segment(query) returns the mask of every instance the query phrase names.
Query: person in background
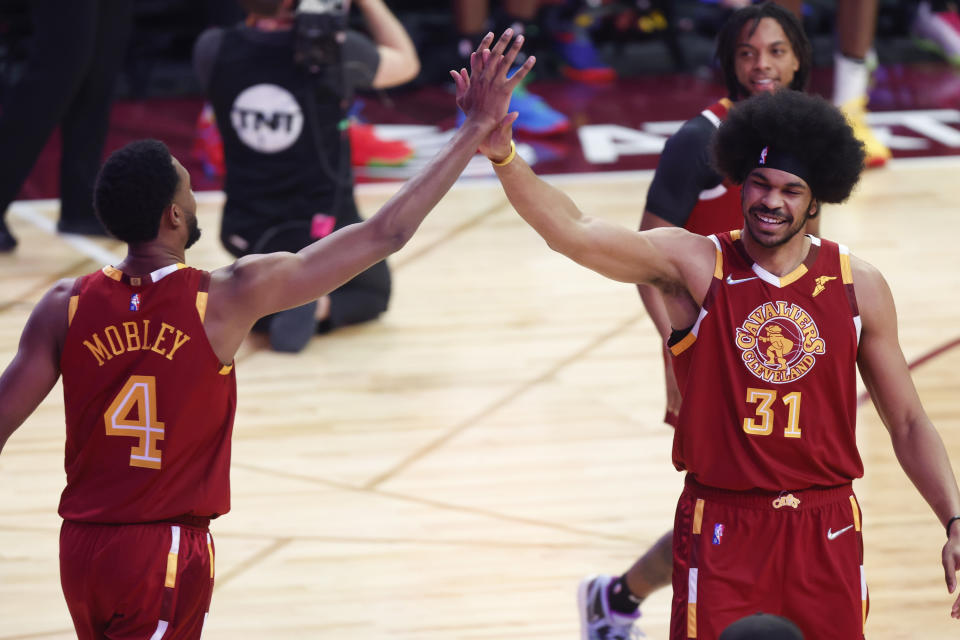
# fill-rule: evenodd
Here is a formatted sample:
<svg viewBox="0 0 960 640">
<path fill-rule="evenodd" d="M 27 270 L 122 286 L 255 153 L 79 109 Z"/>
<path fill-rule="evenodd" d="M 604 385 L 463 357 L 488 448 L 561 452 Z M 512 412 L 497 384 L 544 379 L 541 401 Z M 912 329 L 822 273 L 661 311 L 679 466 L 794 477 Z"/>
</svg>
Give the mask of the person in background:
<svg viewBox="0 0 960 640">
<path fill-rule="evenodd" d="M 208 29 L 199 37 L 194 50 L 194 67 L 212 107 L 224 150 L 226 200 L 221 229 L 222 245 L 235 256 L 280 250 L 297 251 L 316 239 L 361 220 L 354 197 L 346 119 L 354 89 L 397 86 L 414 78 L 420 69 L 418 56 L 404 28 L 382 0 L 356 0 L 372 39 L 352 30 L 344 31 L 342 41 L 327 33 L 330 55 L 319 65 L 296 60 L 295 0 L 240 0 L 248 15 L 246 22 L 233 27 Z M 330 294 L 265 320 L 257 328 L 267 331 L 272 349 L 284 352 L 299 352 L 315 334 L 377 318 L 388 306 L 392 284 L 386 261 L 373 265 Z"/>
<path fill-rule="evenodd" d="M 3 149 L 0 159 L 0 253 L 14 251 L 17 241 L 5 223 L 6 211 L 26 180 L 51 134 L 59 124 L 61 138 L 60 173 L 60 213 L 57 229 L 62 232 L 95 235 L 105 234 L 93 211 L 92 198 L 94 178 L 104 149 L 115 82 L 119 74 L 132 27 L 132 2 L 128 0 L 33 0 L 30 4 L 33 26 L 30 54 L 22 77 L 6 96 L 0 115 L 0 139 Z"/>
</svg>

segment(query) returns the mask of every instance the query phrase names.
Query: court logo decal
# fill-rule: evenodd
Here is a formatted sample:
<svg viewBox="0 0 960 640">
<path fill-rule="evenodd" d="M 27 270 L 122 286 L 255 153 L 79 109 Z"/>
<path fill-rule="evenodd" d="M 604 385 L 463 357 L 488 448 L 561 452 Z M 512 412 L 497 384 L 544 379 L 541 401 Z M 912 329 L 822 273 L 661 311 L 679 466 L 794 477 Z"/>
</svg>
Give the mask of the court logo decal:
<svg viewBox="0 0 960 640">
<path fill-rule="evenodd" d="M 755 308 L 736 331 L 735 343 L 741 351 L 742 361 L 750 372 L 763 381 L 776 384 L 788 383 L 804 377 L 815 365 L 817 356 L 824 354 L 826 350 L 825 342 L 819 335 L 819 331 L 811 315 L 798 305 L 782 301 L 765 303 Z"/>
</svg>

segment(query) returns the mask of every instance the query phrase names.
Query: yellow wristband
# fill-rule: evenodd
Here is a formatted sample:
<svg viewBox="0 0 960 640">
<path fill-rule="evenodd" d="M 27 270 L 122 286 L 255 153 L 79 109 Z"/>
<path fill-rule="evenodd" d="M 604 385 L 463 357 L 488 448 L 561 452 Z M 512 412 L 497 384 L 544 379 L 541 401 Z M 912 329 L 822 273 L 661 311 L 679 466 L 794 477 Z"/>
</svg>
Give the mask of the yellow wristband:
<svg viewBox="0 0 960 640">
<path fill-rule="evenodd" d="M 492 164 L 500 167 L 505 166 L 512 162 L 516 155 L 516 145 L 512 139 L 510 142 L 510 153 L 501 161 L 495 161 L 491 159 Z"/>
</svg>

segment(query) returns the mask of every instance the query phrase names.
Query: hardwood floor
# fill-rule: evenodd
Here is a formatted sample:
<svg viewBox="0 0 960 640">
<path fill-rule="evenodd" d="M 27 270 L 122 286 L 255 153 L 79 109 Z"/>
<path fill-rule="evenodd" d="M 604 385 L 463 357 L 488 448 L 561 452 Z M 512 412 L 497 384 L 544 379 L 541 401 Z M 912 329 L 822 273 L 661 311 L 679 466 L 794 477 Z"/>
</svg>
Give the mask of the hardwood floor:
<svg viewBox="0 0 960 640">
<path fill-rule="evenodd" d="M 217 586 L 204 638 L 362 638 L 366 640 L 534 639 L 578 638 L 575 586 L 584 574 L 621 572 L 669 527 L 682 479 L 669 462 L 672 431 L 663 424 L 662 364 L 657 339 L 632 286 L 610 282 L 554 253 L 514 214 L 497 184 L 461 183 L 444 199 L 409 245 L 392 258 L 395 292 L 389 312 L 376 322 L 316 339 L 298 356 L 272 353 L 252 338 L 238 357 L 239 405 L 233 444 L 233 510 L 211 527 L 217 544 Z M 881 268 L 898 302 L 901 342 L 911 363 L 960 338 L 960 262 L 958 257 L 960 183 L 956 161 L 902 161 L 868 174 L 850 203 L 826 210 L 821 232 Z M 856 484 L 865 515 L 866 564 L 872 605 L 866 633 L 871 639 L 942 638 L 957 634 L 939 560 L 944 531 L 898 466 L 877 414 L 868 401 L 860 408 L 860 441 L 867 472 Z M 73 638 L 58 579 L 58 497 L 64 481 L 62 400 L 59 385 L 0 455 L 0 640 Z M 110 240 L 69 242 L 38 227 L 55 219 L 56 203 L 16 204 L 7 221 L 22 243 L 15 254 L 0 257 L 0 364 L 9 362 L 32 306 L 55 280 L 92 271 L 120 249 Z M 960 465 L 960 349 L 947 348 L 914 368 L 916 385 L 955 462 Z M 634 228 L 639 218 L 649 174 L 571 179 L 562 186 L 584 210 Z M 228 262 L 218 243 L 219 198 L 206 196 L 199 218 L 206 235 L 188 257 L 192 265 L 209 269 Z M 649 638 L 667 638 L 670 592 L 663 589 L 644 603 L 643 627 Z M 396 186 L 362 187 L 360 209 L 371 215 Z"/>
</svg>

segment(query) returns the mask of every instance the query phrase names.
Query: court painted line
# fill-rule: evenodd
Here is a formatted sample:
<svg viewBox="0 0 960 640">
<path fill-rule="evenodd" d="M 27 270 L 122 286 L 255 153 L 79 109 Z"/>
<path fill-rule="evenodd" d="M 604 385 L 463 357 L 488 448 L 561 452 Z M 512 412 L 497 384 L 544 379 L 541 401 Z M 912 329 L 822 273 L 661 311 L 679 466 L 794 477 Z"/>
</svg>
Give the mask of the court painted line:
<svg viewBox="0 0 960 640">
<path fill-rule="evenodd" d="M 55 206 L 58 200 L 45 200 L 21 201 L 12 204 L 9 213 L 29 223 L 43 231 L 62 240 L 72 247 L 81 254 L 101 264 L 113 265 L 118 263 L 122 258 L 83 235 L 63 233 L 57 232 L 56 223 L 40 213 L 38 208 L 43 207 Z"/>
<path fill-rule="evenodd" d="M 908 367 L 911 371 L 955 348 L 960 345 L 960 336 L 927 352 L 912 361 L 908 362 Z M 858 397 L 857 402 L 857 407 L 861 406 L 871 399 L 869 394 L 865 389 Z"/>
</svg>

